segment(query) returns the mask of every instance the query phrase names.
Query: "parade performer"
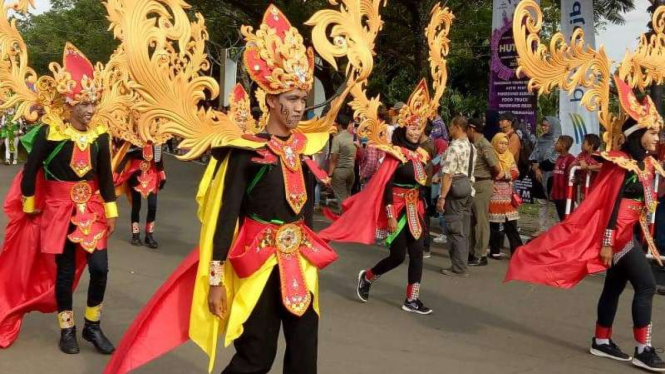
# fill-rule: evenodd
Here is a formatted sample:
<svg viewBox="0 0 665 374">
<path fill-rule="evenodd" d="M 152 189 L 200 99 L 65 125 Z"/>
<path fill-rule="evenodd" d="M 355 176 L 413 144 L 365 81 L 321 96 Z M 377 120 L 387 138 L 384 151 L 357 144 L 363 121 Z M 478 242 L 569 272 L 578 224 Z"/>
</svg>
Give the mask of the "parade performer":
<svg viewBox="0 0 665 374">
<path fill-rule="evenodd" d="M 373 267 L 360 271 L 358 276 L 357 295 L 362 302 L 368 302 L 371 285 L 382 275 L 399 266 L 409 253 L 408 281 L 402 310 L 424 315 L 432 313 L 431 309 L 425 306 L 419 296 L 422 278 L 425 226 L 425 205 L 420 192 L 428 179 L 424 168 L 429 159 L 428 153 L 420 147 L 420 138 L 429 120 L 435 118 L 441 97 L 444 91 L 447 77 L 445 58 L 448 52 L 447 36 L 453 17 L 449 10 L 437 4 L 432 11 L 432 17 L 426 33 L 430 47 L 430 59 L 434 76 L 435 95 L 431 99 L 425 78 L 418 84 L 408 101 L 398 114 L 398 128 L 392 133 L 392 147 L 388 144 L 384 135 L 387 131 L 386 124 L 379 120 L 376 113 L 367 113 L 361 109 L 356 113 L 365 119 L 358 131 L 361 136 L 367 136 L 371 144 L 386 151 L 386 157 L 381 166 L 364 190 L 348 199 L 344 204 L 341 216 L 335 220 L 331 226 L 320 232 L 320 236 L 327 240 L 346 242 L 357 242 L 370 245 L 374 243 L 376 237 L 385 238 L 391 254 Z M 360 95 L 351 105 L 357 108 L 365 108 Z"/>
<path fill-rule="evenodd" d="M 563 288 L 571 288 L 580 282 L 586 275 L 607 270 L 603 291 L 598 302 L 595 334 L 592 339 L 590 353 L 620 361 L 631 361 L 636 366 L 653 371 L 665 371 L 665 365 L 651 345 L 651 318 L 655 281 L 641 243 L 645 242 L 648 250 L 660 264 L 659 255 L 648 227 L 647 216 L 655 211 L 657 200 L 654 178 L 656 173 L 665 175 L 663 169 L 652 156 L 656 150 L 659 132 L 663 127 L 663 120 L 648 95 L 641 103 L 636 97 L 627 81 L 641 87 L 643 81 L 642 71 L 649 71 L 647 55 L 662 55 L 662 51 L 647 50 L 657 44 L 649 44 L 645 37 L 637 53 L 628 55 L 618 70 L 625 77 L 613 76 L 622 113 L 619 117 L 609 113 L 609 83 L 612 78 L 611 65 L 603 53 L 597 53 L 583 44 L 581 30 L 573 34 L 574 48 L 557 44 L 556 59 L 543 58 L 543 46 L 534 46 L 541 23 L 532 21 L 533 13 L 541 21 L 540 9 L 532 0 L 526 0 L 517 6 L 514 32 L 519 57 L 520 71 L 530 77 L 530 87 L 551 88 L 557 84 L 593 86 L 593 92 L 581 100 L 586 106 L 591 102 L 589 98 L 596 94 L 600 121 L 606 131 L 603 137 L 608 149 L 601 153 L 604 163 L 592 192 L 568 218 L 528 244 L 519 248 L 512 259 L 505 279 L 538 283 Z M 633 357 L 623 352 L 612 340 L 613 324 L 620 296 L 629 280 L 634 290 L 632 309 L 633 331 L 636 347 Z M 577 69 L 576 63 L 583 63 L 578 77 L 567 75 L 568 69 Z M 561 67 L 564 73 L 553 82 L 551 72 Z M 589 61 L 604 68 L 585 70 L 590 66 Z M 659 17 L 665 16 L 665 8 L 661 8 Z M 649 76 L 648 81 L 663 79 Z M 586 74 L 590 71 L 594 78 L 590 80 Z M 650 74 L 657 74 L 659 69 L 654 69 Z M 568 65 L 574 59 L 578 62 Z"/>
<path fill-rule="evenodd" d="M 191 339 L 209 355 L 212 368 L 218 338 L 222 335 L 225 346 L 234 343 L 236 353 L 223 373 L 268 373 L 274 360 L 281 325 L 287 342 L 284 372 L 316 374 L 319 309 L 318 272 L 338 258 L 335 252 L 311 230 L 314 177 L 325 181 L 327 176 L 309 157 L 323 148 L 346 95 L 359 82 L 365 82 L 371 70 L 373 41 L 382 24 L 378 15 L 381 1 L 342 2 L 341 11 L 325 10 L 315 14 L 307 24 L 315 25 L 312 39 L 319 54 L 333 65 L 336 57 L 349 56 L 346 87 L 340 96 L 333 100 L 326 116 L 303 122 L 306 98 L 313 85 L 314 51 L 304 46 L 302 37 L 276 6 L 269 6 L 258 29 L 246 26 L 241 30 L 247 43 L 242 59 L 248 74 L 259 88 L 256 92 L 258 103 L 265 103 L 268 115 L 263 123 L 240 123 L 239 118 L 252 122 L 246 111 L 232 111 L 228 114 L 211 110 L 199 110 L 196 105 L 205 95 L 193 97 L 188 93 L 209 90 L 215 95 L 218 88 L 214 79 L 200 74 L 200 69 L 209 67 L 198 58 L 205 55 L 205 31 L 201 18 L 191 23 L 180 3 L 170 3 L 168 12 L 153 13 L 151 7 L 162 9 L 166 4 L 160 1 L 142 2 L 114 0 L 107 3 L 115 34 L 121 37 L 130 59 L 130 74 L 143 98 L 137 109 L 142 112 L 138 127 L 149 128 L 158 120 L 160 130 L 183 138 L 182 147 L 190 151 L 181 158 L 192 159 L 212 147 L 213 156 L 200 184 L 197 197 L 202 225 L 198 250 L 190 254 L 143 309 L 125 335 L 105 373 L 124 373 Z M 342 22 L 344 31 L 329 41 L 327 29 Z M 153 43 L 143 35 L 160 35 L 160 40 L 184 44 L 177 49 L 168 43 Z M 187 58 L 181 58 L 179 51 L 187 50 Z M 163 64 L 170 60 L 178 69 Z M 356 19 L 360 25 L 345 24 Z M 242 131 L 258 127 L 261 131 Z M 165 21 L 169 28 L 160 28 Z"/>
<path fill-rule="evenodd" d="M 41 77 L 38 86 L 45 89 L 34 94 L 47 95 L 58 98 L 47 107 L 42 126 L 36 136 L 25 167 L 12 184 L 5 202 L 5 211 L 10 219 L 0 260 L 0 346 L 7 347 L 17 338 L 23 314 L 32 311 L 51 312 L 57 310 L 61 330 L 60 349 L 67 354 L 78 353 L 72 293 L 87 262 L 89 268 L 90 278 L 83 339 L 91 341 L 100 353 L 110 354 L 115 349 L 101 329 L 100 320 L 107 280 L 108 264 L 107 239 L 114 230 L 118 214 L 112 180 L 110 138 L 106 127 L 94 114 L 103 89 L 101 70 L 97 70 L 78 49 L 68 43 L 64 48 L 63 65 L 52 64 L 53 77 Z M 8 72 L 3 69 L 0 76 L 6 77 Z"/>
<path fill-rule="evenodd" d="M 82 335 L 102 353 L 109 354 L 115 349 L 101 329 L 100 321 L 107 280 L 108 265 L 107 242 L 115 227 L 115 220 L 118 214 L 112 180 L 109 129 L 118 121 L 124 121 L 129 114 L 130 93 L 126 74 L 119 67 L 123 52 L 116 52 L 106 65 L 93 65 L 79 50 L 69 43 L 64 46 L 62 65 L 55 62 L 49 66 L 53 76 L 38 76 L 28 63 L 27 48 L 16 27 L 15 21 L 8 18 L 9 10 L 27 14 L 29 2 L 20 2 L 13 5 L 4 5 L 0 24 L 0 93 L 4 93 L 0 99 L 0 110 L 15 108 L 15 118 L 22 118 L 29 122 L 39 121 L 44 124 L 30 132 L 28 162 L 11 184 L 3 207 L 9 219 L 0 256 L 0 347 L 5 348 L 11 345 L 18 336 L 24 314 L 34 311 L 45 313 L 57 312 L 61 335 L 59 347 L 65 354 L 79 353 L 73 309 L 73 292 L 85 265 L 89 265 L 90 281 Z"/>
<path fill-rule="evenodd" d="M 18 160 L 18 146 L 20 138 L 22 134 L 22 121 L 20 118 L 16 118 L 14 108 L 9 108 L 2 117 L 2 122 L 0 125 L 0 138 L 4 138 L 5 156 L 5 165 L 16 165 Z"/>
<path fill-rule="evenodd" d="M 164 188 L 166 181 L 161 145 L 146 144 L 141 147 L 131 146 L 118 166 L 116 172 L 119 171 L 114 178 L 116 186 L 126 184 L 130 198 L 131 208 L 131 229 L 132 233 L 131 244 L 135 246 L 141 246 L 140 229 L 140 213 L 143 199 L 147 200 L 148 206 L 146 221 L 144 242 L 147 247 L 154 249 L 158 248 L 158 243 L 153 236 L 157 212 L 158 192 Z"/>
</svg>

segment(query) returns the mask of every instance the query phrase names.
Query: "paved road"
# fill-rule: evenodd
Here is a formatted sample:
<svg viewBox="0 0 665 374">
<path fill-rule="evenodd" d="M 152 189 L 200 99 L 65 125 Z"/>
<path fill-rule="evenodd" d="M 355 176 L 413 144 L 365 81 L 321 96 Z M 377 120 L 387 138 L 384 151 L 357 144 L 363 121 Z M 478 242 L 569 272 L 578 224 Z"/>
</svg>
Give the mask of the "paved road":
<svg viewBox="0 0 665 374">
<path fill-rule="evenodd" d="M 631 366 L 593 357 L 587 353 L 595 321 L 596 301 L 602 286 L 603 276 L 591 277 L 574 289 L 565 291 L 524 284 L 501 284 L 507 261 L 492 261 L 490 266 L 473 270 L 469 279 L 451 279 L 439 274 L 439 268 L 450 263 L 442 247 L 435 248 L 433 258 L 426 260 L 421 298 L 436 312 L 429 316 L 409 315 L 400 309 L 405 293 L 406 265 L 381 278 L 373 287 L 370 303 L 362 304 L 355 297 L 355 278 L 359 269 L 372 265 L 386 253 L 385 249 L 350 245 L 334 245 L 341 258 L 321 274 L 321 304 L 323 315 L 320 325 L 319 372 L 323 374 L 408 373 L 508 374 L 637 373 Z M 135 315 L 158 287 L 196 243 L 199 225 L 195 217 L 194 193 L 204 166 L 167 159 L 168 184 L 160 197 L 156 239 L 162 244 L 158 250 L 129 246 L 130 228 L 126 201 L 121 202 L 121 219 L 116 233 L 110 243 L 111 270 L 103 320 L 104 329 L 112 340 L 117 342 Z M 95 353 L 90 345 L 81 340 L 82 354 L 69 357 L 60 353 L 57 346 L 59 334 L 55 315 L 31 314 L 25 320 L 20 337 L 10 349 L 0 351 L 0 374 L 31 374 L 35 373 L 100 374 L 108 358 Z M 163 374 L 206 373 L 207 357 L 190 342 L 135 372 L 138 374 Z M 628 288 L 619 309 L 614 338 L 626 351 L 632 351 L 632 336 L 630 310 L 632 291 Z M 663 297 L 656 297 L 654 305 L 654 346 L 665 347 Z M 0 165 L 0 194 L 4 196 L 10 181 L 19 167 Z M 81 324 L 87 284 L 87 275 L 75 295 L 75 308 Z M 220 348 L 215 372 L 219 372 L 231 357 L 233 350 Z M 272 373 L 281 373 L 282 344 Z M 6 218 L 0 214 L 0 225 L 5 226 Z"/>
</svg>

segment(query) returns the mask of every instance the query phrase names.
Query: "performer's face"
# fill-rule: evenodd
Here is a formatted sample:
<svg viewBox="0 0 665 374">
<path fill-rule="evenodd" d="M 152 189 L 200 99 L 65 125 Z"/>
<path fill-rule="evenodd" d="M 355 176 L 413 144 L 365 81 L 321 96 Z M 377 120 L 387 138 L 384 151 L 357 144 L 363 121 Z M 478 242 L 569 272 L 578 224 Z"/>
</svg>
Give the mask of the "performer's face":
<svg viewBox="0 0 665 374">
<path fill-rule="evenodd" d="M 423 132 L 420 128 L 419 126 L 408 126 L 406 131 L 406 135 L 409 142 L 414 143 L 418 143 L 420 142 L 420 138 Z"/>
<path fill-rule="evenodd" d="M 73 106 L 71 110 L 71 119 L 75 121 L 84 125 L 88 125 L 90 122 L 95 112 L 96 108 L 96 103 L 92 102 L 82 102 Z"/>
<path fill-rule="evenodd" d="M 300 89 L 294 89 L 294 90 L 283 93 L 279 95 L 269 95 L 267 98 L 267 102 L 270 109 L 270 116 L 278 121 L 282 125 L 291 130 L 295 129 L 301 121 L 305 111 L 306 105 L 307 92 Z"/>
<path fill-rule="evenodd" d="M 642 146 L 648 151 L 652 153 L 656 152 L 658 146 L 659 140 L 659 135 L 658 130 L 652 129 L 645 132 L 645 133 L 642 137 L 641 142 Z"/>
</svg>

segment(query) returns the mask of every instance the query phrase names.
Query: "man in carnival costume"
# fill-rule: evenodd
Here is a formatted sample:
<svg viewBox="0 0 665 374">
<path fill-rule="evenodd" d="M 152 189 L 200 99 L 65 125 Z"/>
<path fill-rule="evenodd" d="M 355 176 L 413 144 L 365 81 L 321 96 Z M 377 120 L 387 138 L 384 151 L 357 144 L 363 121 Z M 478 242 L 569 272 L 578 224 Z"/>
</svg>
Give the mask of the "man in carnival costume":
<svg viewBox="0 0 665 374">
<path fill-rule="evenodd" d="M 165 106 L 165 102 L 189 100 L 180 92 L 190 92 L 203 81 L 183 68 L 180 76 L 155 76 L 154 69 L 162 61 L 155 57 L 147 61 L 136 60 L 130 73 L 135 81 L 145 85 L 146 121 L 153 112 L 164 116 L 163 130 L 184 138 L 184 147 L 192 150 L 183 158 L 194 158 L 209 148 L 213 148 L 213 158 L 201 182 L 197 197 L 202 225 L 198 251 L 191 253 L 148 303 L 129 329 L 104 373 L 111 374 L 125 373 L 191 338 L 209 355 L 212 371 L 217 340 L 221 334 L 226 345 L 234 343 L 236 353 L 223 373 L 268 373 L 272 366 L 282 325 L 287 346 L 284 361 L 284 373 L 317 373 L 317 357 L 319 308 L 318 272 L 337 259 L 335 252 L 311 230 L 315 178 L 328 183 L 328 177 L 309 157 L 322 149 L 346 95 L 365 74 L 351 62 L 345 92 L 334 100 L 326 117 L 302 121 L 307 97 L 314 80 L 314 51 L 304 46 L 302 37 L 279 9 L 270 5 L 258 30 L 246 26 L 241 29 L 247 43 L 243 57 L 245 69 L 259 88 L 255 95 L 265 115 L 257 122 L 251 117 L 248 94 L 240 87 L 233 89 L 230 113 L 204 112 L 193 106 L 186 110 L 200 114 L 191 121 L 180 121 L 188 116 L 176 106 Z M 109 3 L 116 15 L 111 21 L 123 30 L 125 45 L 132 49 L 140 38 L 130 29 L 148 14 L 137 12 L 135 2 L 118 0 Z M 331 48 L 330 41 L 320 42 L 329 23 L 344 20 L 341 12 L 326 10 L 314 15 L 308 24 L 315 24 L 314 41 Z M 353 18 L 377 25 L 379 1 L 363 1 L 363 8 L 352 1 L 346 11 L 359 13 Z M 357 36 L 356 42 L 363 42 L 359 56 L 371 58 L 372 42 L 376 32 Z M 175 22 L 189 22 L 183 9 L 172 5 Z M 335 44 L 339 49 L 352 36 L 337 37 Z M 334 57 L 342 57 L 348 54 L 338 49 Z M 187 86 L 173 85 L 174 81 L 187 82 Z M 140 56 L 130 49 L 129 56 Z M 321 19 L 326 12 L 333 17 Z M 155 99 L 165 92 L 171 90 L 159 100 Z"/>
<path fill-rule="evenodd" d="M 657 149 L 659 134 L 663 127 L 663 120 L 648 96 L 640 103 L 627 81 L 638 82 L 627 73 L 626 66 L 640 66 L 652 52 L 638 49 L 637 53 L 628 55 L 618 70 L 624 77 L 614 76 L 622 116 L 609 116 L 609 80 L 613 79 L 609 68 L 593 72 L 599 76 L 590 83 L 605 95 L 600 100 L 599 118 L 606 130 L 604 137 L 608 149 L 600 154 L 604 163 L 590 194 L 568 218 L 528 244 L 519 248 L 512 259 L 505 279 L 539 283 L 561 288 L 572 288 L 589 274 L 607 271 L 601 296 L 598 302 L 596 326 L 590 349 L 591 354 L 620 361 L 631 361 L 635 366 L 657 372 L 665 371 L 665 365 L 651 345 L 651 319 L 655 282 L 642 243 L 646 243 L 647 250 L 660 264 L 660 257 L 648 227 L 647 216 L 654 213 L 657 205 L 657 192 L 654 186 L 655 174 L 665 175 L 661 166 L 653 156 Z M 540 10 L 533 1 L 527 0 L 517 7 L 514 31 L 521 66 L 529 66 L 523 70 L 531 79 L 531 84 L 546 84 L 551 65 L 544 69 L 532 68 L 555 60 L 541 60 L 542 56 L 534 56 L 531 38 L 528 43 L 524 39 L 528 34 L 521 26 L 529 23 L 533 13 L 539 14 Z M 612 332 L 619 299 L 629 281 L 635 289 L 632 306 L 633 334 L 636 348 L 632 357 L 621 350 L 612 340 Z M 569 58 L 577 58 L 574 51 Z M 581 33 L 572 37 L 581 39 Z M 621 144 L 621 151 L 614 150 Z M 585 84 L 574 80 L 573 84 Z M 538 32 L 535 28 L 528 32 Z"/>
<path fill-rule="evenodd" d="M 24 169 L 13 182 L 5 202 L 5 211 L 10 218 L 0 259 L 0 347 L 7 347 L 16 339 L 24 313 L 32 311 L 51 312 L 58 310 L 58 322 L 61 329 L 60 350 L 68 354 L 78 353 L 72 293 L 87 262 L 90 274 L 83 338 L 93 343 L 99 352 L 110 355 L 115 349 L 101 330 L 100 321 L 107 281 L 108 264 L 107 245 L 108 238 L 113 232 L 118 214 L 112 180 L 110 138 L 105 125 L 98 121 L 94 115 L 102 93 L 101 71 L 95 69 L 85 56 L 68 42 L 64 50 L 62 67 L 52 64 L 53 77 L 41 77 L 37 85 L 40 94 L 53 95 L 42 121 L 47 124 L 41 127 L 35 137 Z M 32 104 L 27 100 L 21 103 L 28 107 Z M 4 80 L 8 72 L 3 69 L 2 74 Z M 21 102 L 19 94 L 12 97 Z"/>
</svg>

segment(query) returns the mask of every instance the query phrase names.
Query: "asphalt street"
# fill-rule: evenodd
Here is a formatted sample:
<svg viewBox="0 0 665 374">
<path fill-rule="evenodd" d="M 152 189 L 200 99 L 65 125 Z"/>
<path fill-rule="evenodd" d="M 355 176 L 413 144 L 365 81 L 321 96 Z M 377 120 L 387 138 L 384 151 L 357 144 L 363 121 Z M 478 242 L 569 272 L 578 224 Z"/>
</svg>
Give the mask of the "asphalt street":
<svg viewBox="0 0 665 374">
<path fill-rule="evenodd" d="M 595 322 L 596 303 L 602 287 L 603 275 L 590 277 L 574 289 L 566 291 L 528 284 L 502 283 L 508 262 L 491 260 L 490 266 L 472 269 L 469 279 L 449 278 L 438 272 L 449 265 L 447 251 L 443 246 L 434 247 L 434 257 L 426 259 L 421 298 L 435 313 L 426 317 L 401 311 L 406 285 L 406 264 L 384 276 L 373 285 L 370 302 L 365 304 L 357 300 L 355 292 L 357 271 L 372 265 L 387 253 L 386 248 L 333 244 L 340 256 L 339 260 L 321 273 L 321 318 L 319 336 L 319 374 L 407 373 L 508 374 L 639 373 L 631 365 L 591 356 L 588 351 Z M 139 310 L 197 242 L 199 226 L 196 216 L 195 191 L 204 166 L 193 163 L 182 163 L 167 155 L 166 166 L 168 177 L 166 188 L 159 196 L 159 209 L 155 236 L 161 247 L 155 250 L 130 245 L 129 207 L 124 198 L 120 200 L 121 215 L 116 232 L 110 242 L 110 272 L 102 326 L 111 340 L 117 343 Z M 100 374 L 108 360 L 80 338 L 81 354 L 69 356 L 60 353 L 57 345 L 59 332 L 55 314 L 46 315 L 34 313 L 26 316 L 19 339 L 8 349 L 0 350 L 0 374 Z M 207 373 L 207 358 L 193 343 L 188 343 L 134 372 L 139 374 Z M 614 339 L 626 352 L 633 353 L 631 310 L 632 289 L 628 286 L 622 299 L 614 329 Z M 665 344 L 663 297 L 655 296 L 653 318 L 654 344 L 664 356 Z M 75 312 L 82 327 L 88 278 L 85 274 L 75 295 Z M 0 195 L 4 196 L 19 166 L 0 166 Z M 233 348 L 220 348 L 214 372 L 219 373 L 234 353 Z M 272 373 L 281 373 L 284 345 L 282 340 Z M 5 215 L 0 213 L 0 238 L 4 237 Z M 326 224 L 318 216 L 317 229 Z"/>
</svg>

